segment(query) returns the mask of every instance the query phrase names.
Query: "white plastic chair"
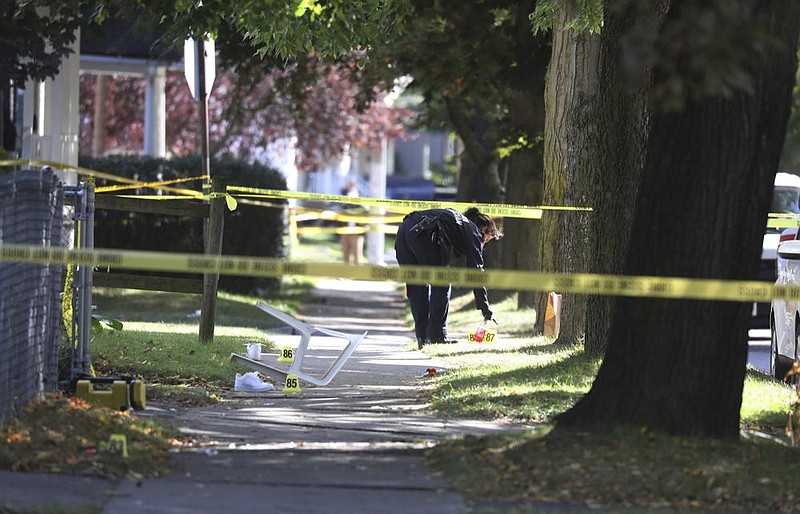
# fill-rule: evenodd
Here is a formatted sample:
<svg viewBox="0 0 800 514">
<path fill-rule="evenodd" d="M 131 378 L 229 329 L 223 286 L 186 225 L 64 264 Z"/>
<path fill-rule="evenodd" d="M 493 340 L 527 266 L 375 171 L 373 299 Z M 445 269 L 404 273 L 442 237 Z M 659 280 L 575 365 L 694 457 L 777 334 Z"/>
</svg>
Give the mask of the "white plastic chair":
<svg viewBox="0 0 800 514">
<path fill-rule="evenodd" d="M 231 354 L 231 360 L 251 369 L 265 374 L 284 383 L 287 375 L 295 375 L 301 380 L 319 386 L 328 385 L 366 336 L 368 332 L 361 334 L 350 334 L 326 328 L 312 326 L 270 306 L 260 300 L 255 306 L 301 333 L 301 340 L 296 350 L 294 359 L 287 371 L 282 370 L 236 353 Z M 347 340 L 348 343 L 331 365 L 320 378 L 302 371 L 303 361 L 312 335 L 319 333 L 333 337 Z"/>
</svg>

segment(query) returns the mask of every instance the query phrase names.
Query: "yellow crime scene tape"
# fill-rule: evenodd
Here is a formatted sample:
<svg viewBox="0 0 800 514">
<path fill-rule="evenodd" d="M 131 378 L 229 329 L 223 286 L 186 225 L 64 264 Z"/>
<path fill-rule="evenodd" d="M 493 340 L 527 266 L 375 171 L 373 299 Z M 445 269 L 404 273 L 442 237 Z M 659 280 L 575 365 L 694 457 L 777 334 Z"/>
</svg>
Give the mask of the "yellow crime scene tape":
<svg viewBox="0 0 800 514">
<path fill-rule="evenodd" d="M 96 194 L 106 194 L 142 188 L 161 189 L 178 194 L 172 195 L 117 195 L 123 198 L 166 201 L 197 200 L 224 197 L 229 211 L 235 211 L 239 203 L 230 193 L 205 193 L 183 188 L 173 188 L 168 186 L 175 184 L 208 179 L 207 174 L 190 177 L 160 181 L 143 182 L 86 168 L 51 161 L 35 160 L 26 161 L 20 160 L 0 161 L 0 166 L 49 166 L 54 169 L 73 171 L 80 174 L 124 183 L 126 185 L 100 186 L 95 189 Z M 317 219 L 370 224 L 389 224 L 402 222 L 402 216 L 358 215 L 332 211 L 319 211 L 315 213 L 307 208 L 302 208 L 303 214 L 301 219 L 296 217 L 295 221 L 303 221 Z M 362 227 L 340 227 L 336 229 L 316 227 L 299 227 L 297 234 L 303 234 L 333 232 L 339 234 L 362 234 L 371 229 Z M 241 203 L 259 206 L 286 208 L 286 204 L 278 204 L 242 198 Z M 387 226 L 375 229 L 391 235 L 397 232 L 397 227 Z M 306 192 L 303 196 L 313 195 Z"/>
<path fill-rule="evenodd" d="M 78 174 L 119 182 L 139 187 L 145 187 L 143 182 L 99 171 L 47 160 L 5 160 L 0 162 L 0 167 L 19 166 L 30 166 L 49 167 L 56 170 L 74 172 Z M 196 198 L 203 198 L 203 193 L 189 189 L 178 188 L 174 188 L 168 185 L 157 185 L 157 182 L 152 182 L 148 187 L 169 191 L 178 194 Z"/>
<path fill-rule="evenodd" d="M 800 227 L 800 214 L 788 213 L 769 213 L 768 215 L 767 228 L 791 228 Z"/>
<path fill-rule="evenodd" d="M 474 206 L 479 208 L 487 214 L 500 217 L 515 217 L 533 219 L 541 219 L 543 210 L 552 210 L 582 212 L 591 212 L 593 207 L 555 206 L 531 206 L 507 204 L 490 204 L 463 202 L 421 201 L 368 198 L 256 188 L 237 186 L 228 186 L 227 203 L 230 210 L 234 210 L 236 202 L 230 192 L 239 192 L 245 194 L 235 196 L 248 196 L 272 198 L 313 200 L 365 205 L 382 206 L 394 211 L 406 213 L 415 210 L 434 208 L 453 208 L 461 210 Z M 133 195 L 129 197 L 165 200 L 206 199 L 212 195 L 188 189 L 172 188 L 169 184 L 208 179 L 206 175 L 156 182 L 142 182 L 113 174 L 53 161 L 39 160 L 0 160 L 0 167 L 17 166 L 48 166 L 54 169 L 70 171 L 84 175 L 121 182 L 128 186 L 105 186 L 97 188 L 96 192 L 108 192 L 132 188 L 140 188 L 149 187 L 173 192 L 181 196 L 171 196 L 155 195 L 151 196 Z M 800 214 L 788 213 L 768 213 L 767 228 L 781 228 L 800 227 Z M 274 207 L 286 207 L 280 205 L 245 200 L 241 203 Z"/>
<path fill-rule="evenodd" d="M 417 210 L 437 208 L 453 208 L 457 210 L 464 210 L 471 207 L 478 207 L 482 212 L 492 216 L 534 219 L 541 219 L 543 211 L 547 210 L 588 212 L 592 211 L 592 207 L 550 206 L 531 206 L 507 204 L 492 204 L 465 202 L 433 201 L 389 199 L 383 199 L 363 197 L 351 197 L 343 195 L 322 194 L 235 186 L 228 186 L 228 191 L 234 193 L 241 193 L 236 196 L 247 196 L 335 202 L 382 207 L 395 212 L 409 212 Z"/>
<path fill-rule="evenodd" d="M 446 285 L 451 284 L 469 288 L 482 287 L 511 290 L 552 291 L 597 295 L 680 299 L 763 302 L 773 299 L 800 300 L 800 286 L 776 286 L 770 282 L 643 276 L 617 276 L 593 274 L 568 274 L 499 270 L 485 270 L 416 266 L 393 267 L 369 265 L 352 266 L 339 263 L 300 262 L 241 256 L 214 256 L 194 254 L 102 249 L 86 250 L 11 244 L 0 244 L 0 260 L 10 262 L 49 264 L 71 264 L 125 269 L 191 273 L 213 273 L 250 276 L 272 276 L 293 275 L 344 278 L 373 281 L 389 281 L 402 283 Z"/>
<path fill-rule="evenodd" d="M 543 210 L 582 212 L 592 212 L 592 207 L 558 206 L 528 206 L 524 205 L 439 201 L 388 199 L 289 191 L 228 185 L 228 194 L 237 193 L 237 197 L 275 198 L 344 203 L 371 206 L 383 207 L 394 212 L 406 213 L 417 210 L 437 208 L 451 208 L 462 211 L 471 207 L 478 207 L 483 213 L 497 217 L 510 217 L 532 219 L 541 219 Z M 10 161 L 0 161 L 0 166 L 48 166 L 56 170 L 70 171 L 84 175 L 111 180 L 138 187 L 150 187 L 173 192 L 177 194 L 197 199 L 204 199 L 210 197 L 204 193 L 188 189 L 174 188 L 167 184 L 171 181 L 146 183 L 107 173 L 53 161 L 39 160 L 14 160 Z M 171 196 L 155 196 L 148 199 L 173 200 L 180 198 Z M 232 203 L 229 199 L 229 209 Z"/>
<path fill-rule="evenodd" d="M 208 175 L 198 175 L 200 176 L 173 179 L 161 181 L 143 182 L 144 183 L 121 185 L 95 187 L 95 194 L 108 193 L 134 189 L 141 188 L 156 188 L 160 186 L 166 186 L 174 184 L 208 179 Z"/>
<path fill-rule="evenodd" d="M 591 211 L 591 208 L 545 206 L 541 207 L 501 204 L 483 204 L 464 202 L 448 202 L 397 200 L 355 197 L 236 186 L 228 186 L 228 193 L 214 193 L 208 194 L 188 189 L 169 187 L 173 184 L 208 179 L 206 175 L 160 181 L 143 182 L 91 169 L 68 165 L 52 161 L 36 160 L 16 161 L 0 161 L 0 166 L 24 165 L 29 166 L 49 166 L 54 169 L 71 171 L 84 175 L 120 182 L 127 185 L 107 186 L 98 187 L 95 192 L 99 194 L 117 192 L 137 188 L 155 188 L 177 193 L 177 195 L 119 195 L 126 198 L 132 198 L 165 201 L 205 199 L 224 196 L 228 209 L 232 211 L 238 207 L 236 197 L 244 197 L 243 203 L 257 204 L 251 200 L 249 202 L 245 197 L 312 200 L 385 207 L 395 212 L 410 212 L 414 210 L 433 208 L 453 208 L 462 210 L 474 206 L 479 207 L 483 213 L 495 216 L 517 217 L 533 219 L 541 219 L 542 210 Z M 369 230 L 379 230 L 388 234 L 396 233 L 398 229 L 389 224 L 402 222 L 402 216 L 359 215 L 330 211 L 321 211 L 316 214 L 310 213 L 308 208 L 304 208 L 304 215 L 295 215 L 295 222 L 317 219 L 359 223 L 371 225 L 386 224 L 381 228 L 364 228 L 357 230 L 326 229 L 299 227 L 296 233 L 300 234 L 319 233 L 330 231 L 339 234 L 363 233 Z M 231 192 L 246 193 L 233 196 Z"/>
</svg>

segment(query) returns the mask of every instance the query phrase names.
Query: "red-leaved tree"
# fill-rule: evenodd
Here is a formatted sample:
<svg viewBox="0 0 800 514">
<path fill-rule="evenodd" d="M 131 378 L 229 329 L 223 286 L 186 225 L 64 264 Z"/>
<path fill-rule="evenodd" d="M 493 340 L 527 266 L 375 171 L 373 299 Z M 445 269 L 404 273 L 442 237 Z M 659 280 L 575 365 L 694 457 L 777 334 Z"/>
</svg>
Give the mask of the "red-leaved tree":
<svg viewBox="0 0 800 514">
<path fill-rule="evenodd" d="M 378 88 L 373 89 L 370 103 L 362 103 L 363 92 L 359 84 L 358 69 L 352 61 L 327 62 L 315 56 L 308 56 L 297 63 L 256 73 L 237 73 L 227 70 L 219 72 L 209 99 L 209 134 L 212 155 L 228 155 L 247 160 L 256 160 L 270 143 L 289 137 L 296 138 L 298 170 L 309 171 L 317 169 L 326 161 L 337 158 L 347 147 L 366 148 L 377 146 L 384 138 L 405 137 L 405 127 L 413 115 L 409 110 L 393 107 L 384 102 L 387 92 Z M 143 150 L 144 79 L 127 76 L 113 76 L 105 81 L 105 95 L 96 96 L 97 76 L 84 73 L 81 77 L 81 124 L 80 149 L 82 153 L 92 153 L 92 145 L 98 136 L 94 129 L 96 111 L 104 116 L 104 144 L 98 153 L 139 153 Z M 167 154 L 177 156 L 197 153 L 199 146 L 198 104 L 191 96 L 182 73 L 168 71 L 166 83 L 166 124 Z M 103 109 L 96 110 L 97 97 L 103 100 Z"/>
</svg>

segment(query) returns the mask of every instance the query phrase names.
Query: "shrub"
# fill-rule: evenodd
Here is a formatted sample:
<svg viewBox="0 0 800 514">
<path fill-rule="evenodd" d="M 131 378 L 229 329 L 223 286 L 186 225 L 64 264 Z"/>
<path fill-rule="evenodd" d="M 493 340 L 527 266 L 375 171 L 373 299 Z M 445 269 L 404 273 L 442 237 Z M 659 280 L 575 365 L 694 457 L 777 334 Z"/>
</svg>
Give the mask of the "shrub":
<svg viewBox="0 0 800 514">
<path fill-rule="evenodd" d="M 198 218 L 104 210 L 98 210 L 95 215 L 95 246 L 104 248 L 203 253 L 203 220 Z M 283 237 L 286 232 L 283 209 L 240 204 L 235 211 L 226 211 L 224 225 L 223 254 L 279 258 L 285 257 Z M 202 167 L 200 156 L 171 159 L 163 159 L 144 156 L 126 155 L 122 156 L 94 157 L 82 156 L 78 163 L 83 167 L 145 182 L 200 176 Z M 285 180 L 279 171 L 257 164 L 252 164 L 228 158 L 210 161 L 213 176 L 223 176 L 230 185 L 286 190 Z M 220 288 L 233 293 L 258 294 L 278 290 L 279 278 L 224 275 L 220 277 Z M 174 186 L 199 190 L 200 181 L 188 184 L 178 184 Z M 152 189 L 142 189 L 139 194 L 154 194 Z M 107 181 L 98 178 L 97 185 L 102 187 Z M 272 200 L 271 204 L 282 205 L 283 200 Z M 125 191 L 119 194 L 133 193 Z"/>
</svg>

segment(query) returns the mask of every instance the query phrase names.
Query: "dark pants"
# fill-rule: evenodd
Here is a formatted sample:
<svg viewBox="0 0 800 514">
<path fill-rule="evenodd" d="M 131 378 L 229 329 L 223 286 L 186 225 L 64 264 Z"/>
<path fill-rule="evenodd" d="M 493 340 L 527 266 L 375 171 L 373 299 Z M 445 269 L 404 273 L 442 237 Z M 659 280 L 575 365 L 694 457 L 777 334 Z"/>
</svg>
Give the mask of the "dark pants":
<svg viewBox="0 0 800 514">
<path fill-rule="evenodd" d="M 446 340 L 447 334 L 447 323 L 451 286 L 439 286 L 407 284 L 407 294 L 415 326 L 416 339 L 421 342 L 441 342 Z M 422 234 L 418 237 L 408 232 L 421 218 L 412 214 L 405 219 L 398 230 L 395 245 L 397 262 L 402 265 L 446 266 L 445 257 L 439 246 L 431 240 L 430 233 Z"/>
</svg>

